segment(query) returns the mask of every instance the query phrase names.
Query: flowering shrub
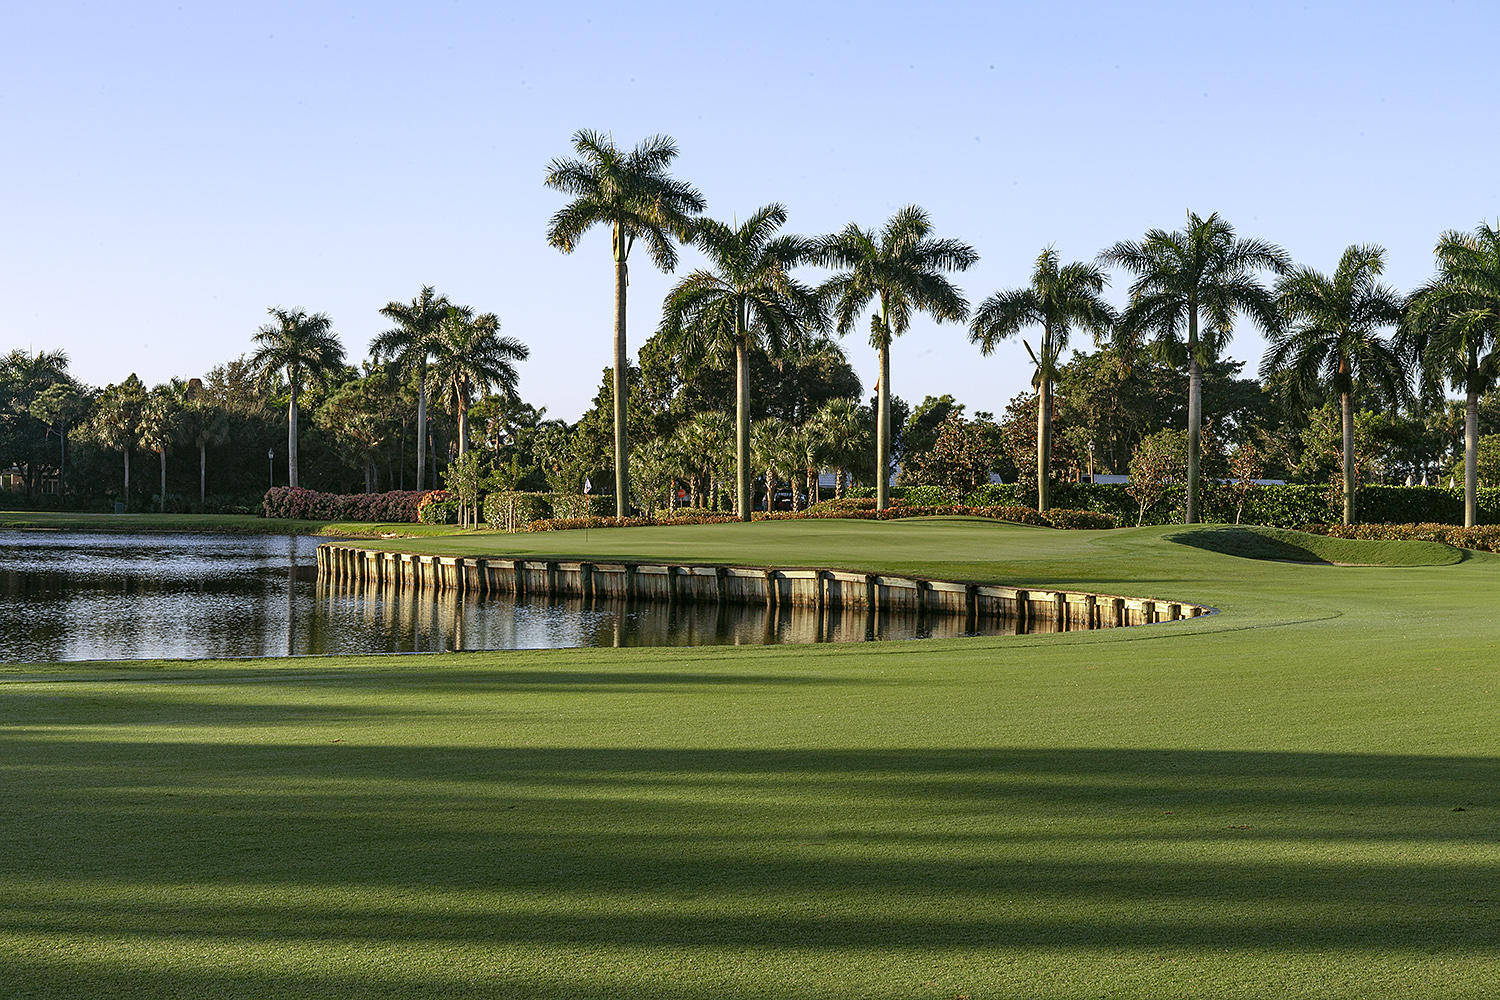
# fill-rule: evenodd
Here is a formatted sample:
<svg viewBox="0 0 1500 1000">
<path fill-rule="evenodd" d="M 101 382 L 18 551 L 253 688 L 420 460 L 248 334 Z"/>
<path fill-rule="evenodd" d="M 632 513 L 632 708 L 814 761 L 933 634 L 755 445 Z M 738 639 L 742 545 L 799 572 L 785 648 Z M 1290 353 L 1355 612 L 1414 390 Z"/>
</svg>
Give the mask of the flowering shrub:
<svg viewBox="0 0 1500 1000">
<path fill-rule="evenodd" d="M 609 527 L 674 526 L 678 525 L 730 523 L 738 521 L 736 515 L 717 513 L 708 515 L 654 518 L 649 516 L 620 517 L 554 518 L 534 521 L 526 526 L 525 531 L 536 532 Z"/>
<path fill-rule="evenodd" d="M 1470 528 L 1436 523 L 1415 523 L 1411 524 L 1317 524 L 1303 525 L 1298 529 L 1305 532 L 1339 538 L 1366 540 L 1417 540 L 1441 542 L 1457 547 L 1489 552 L 1500 552 L 1500 525 L 1483 525 Z"/>
<path fill-rule="evenodd" d="M 266 492 L 261 506 L 265 517 L 318 520 L 396 523 L 415 523 L 418 519 L 418 508 L 427 491 L 396 491 L 368 494 L 329 494 L 301 488 L 275 487 Z"/>
<path fill-rule="evenodd" d="M 447 490 L 433 490 L 426 493 L 420 500 L 417 510 L 417 517 L 420 522 L 426 524 L 456 524 L 458 519 L 458 509 L 459 499 L 457 495 Z"/>
</svg>

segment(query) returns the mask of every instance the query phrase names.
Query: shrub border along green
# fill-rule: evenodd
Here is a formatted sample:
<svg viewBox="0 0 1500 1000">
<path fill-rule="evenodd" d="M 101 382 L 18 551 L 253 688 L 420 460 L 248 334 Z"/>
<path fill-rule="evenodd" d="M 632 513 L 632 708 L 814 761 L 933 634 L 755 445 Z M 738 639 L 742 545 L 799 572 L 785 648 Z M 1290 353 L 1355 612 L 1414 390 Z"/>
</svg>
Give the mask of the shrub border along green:
<svg viewBox="0 0 1500 1000">
<path fill-rule="evenodd" d="M 1326 484 L 1270 484 L 1250 488 L 1242 511 L 1238 510 L 1233 488 L 1229 484 L 1205 483 L 1203 488 L 1202 521 L 1239 523 L 1286 528 L 1335 522 L 1341 515 L 1341 503 Z M 1463 489 L 1443 486 L 1405 486 L 1370 484 L 1359 488 L 1355 514 L 1362 524 L 1461 524 L 1463 519 Z M 1122 484 L 1054 482 L 1053 499 L 1061 507 L 1111 514 L 1119 524 L 1134 524 L 1139 509 Z M 1034 494 L 1027 483 L 984 484 L 961 500 L 963 506 L 976 507 L 1021 505 Z M 1144 525 L 1179 523 L 1182 519 L 1182 486 L 1169 488 L 1166 498 L 1144 517 Z M 1482 487 L 1478 492 L 1479 523 L 1500 524 L 1500 487 Z M 927 503 L 936 487 L 897 486 L 891 488 L 891 497 L 909 503 Z M 846 499 L 866 499 L 874 497 L 874 487 L 853 487 L 846 491 Z"/>
<path fill-rule="evenodd" d="M 1345 539 L 1368 540 L 1415 540 L 1440 542 L 1460 548 L 1489 552 L 1500 552 L 1500 525 L 1483 525 L 1470 528 L 1454 525 L 1428 522 L 1403 524 L 1310 524 L 1300 526 L 1298 530 L 1313 534 Z"/>
<path fill-rule="evenodd" d="M 799 512 L 756 512 L 751 516 L 754 521 L 824 519 L 879 520 L 952 516 L 973 517 L 1059 529 L 1111 529 L 1118 525 L 1112 515 L 1091 511 L 1054 509 L 1043 515 L 1034 509 L 1021 506 L 968 507 L 955 505 L 918 506 L 900 502 L 883 511 L 838 505 L 840 501 L 830 501 Z M 593 528 L 688 525 L 729 523 L 739 521 L 733 514 L 696 514 L 684 517 L 650 517 L 549 518 L 531 522 L 523 529 L 532 532 Z"/>
</svg>

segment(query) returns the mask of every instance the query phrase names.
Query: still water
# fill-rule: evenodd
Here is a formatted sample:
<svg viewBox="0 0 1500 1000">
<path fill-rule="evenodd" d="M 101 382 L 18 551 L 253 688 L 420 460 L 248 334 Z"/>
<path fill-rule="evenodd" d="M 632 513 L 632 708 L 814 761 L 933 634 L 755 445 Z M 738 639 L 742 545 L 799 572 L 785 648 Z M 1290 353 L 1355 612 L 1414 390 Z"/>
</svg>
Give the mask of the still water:
<svg viewBox="0 0 1500 1000">
<path fill-rule="evenodd" d="M 594 603 L 562 599 L 514 600 L 504 595 L 477 596 L 316 579 L 315 549 L 325 539 L 304 537 L 0 531 L 0 662 L 415 652 L 476 649 L 807 643 L 965 635 L 963 618 L 848 609 L 819 615 L 814 609 L 702 604 Z M 981 630 L 1005 633 L 1013 630 L 997 622 Z"/>
</svg>

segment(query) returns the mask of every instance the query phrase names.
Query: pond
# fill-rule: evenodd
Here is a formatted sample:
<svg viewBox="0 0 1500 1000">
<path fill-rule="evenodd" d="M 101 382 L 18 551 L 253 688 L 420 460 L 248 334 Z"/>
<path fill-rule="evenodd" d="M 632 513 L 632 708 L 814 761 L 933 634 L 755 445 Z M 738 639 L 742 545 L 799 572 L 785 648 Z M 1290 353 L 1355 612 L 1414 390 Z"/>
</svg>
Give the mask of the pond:
<svg viewBox="0 0 1500 1000">
<path fill-rule="evenodd" d="M 452 650 L 800 643 L 908 639 L 966 635 L 964 618 L 887 610 L 874 615 L 858 608 L 820 613 L 811 608 L 732 605 L 591 602 L 574 599 L 528 599 L 318 580 L 314 554 L 323 537 L 126 533 L 0 532 L 0 663 L 149 658 L 183 658 L 421 652 Z M 981 634 L 1009 634 L 1016 629 L 998 620 L 981 625 Z"/>
</svg>

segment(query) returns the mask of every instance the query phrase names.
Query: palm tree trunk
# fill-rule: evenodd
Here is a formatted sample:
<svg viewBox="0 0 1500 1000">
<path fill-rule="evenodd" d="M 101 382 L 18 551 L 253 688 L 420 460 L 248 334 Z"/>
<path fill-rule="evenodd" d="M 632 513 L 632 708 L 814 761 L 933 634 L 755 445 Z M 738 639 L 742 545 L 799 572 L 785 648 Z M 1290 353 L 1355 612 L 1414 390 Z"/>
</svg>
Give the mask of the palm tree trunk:
<svg viewBox="0 0 1500 1000">
<path fill-rule="evenodd" d="M 124 458 L 124 492 L 123 497 L 126 504 L 126 508 L 128 511 L 130 480 L 130 449 L 127 445 L 123 450 Z"/>
<path fill-rule="evenodd" d="M 736 485 L 737 514 L 743 523 L 751 520 L 750 477 L 750 424 L 748 410 L 748 346 L 742 331 L 736 331 L 736 460 L 737 464 Z M 740 322 L 738 313 L 736 323 Z"/>
<path fill-rule="evenodd" d="M 889 505 L 890 427 L 889 340 L 887 335 L 879 349 L 880 379 L 877 406 L 877 437 L 875 474 L 877 491 L 877 510 L 885 510 Z"/>
<path fill-rule="evenodd" d="M 614 368 L 615 480 L 617 517 L 627 516 L 629 493 L 627 421 L 627 333 L 626 312 L 628 279 L 627 264 L 624 258 L 624 235 L 617 226 L 615 234 L 616 259 L 615 264 L 615 323 Z"/>
<path fill-rule="evenodd" d="M 206 506 L 206 442 L 200 442 L 200 506 Z"/>
<path fill-rule="evenodd" d="M 469 442 L 469 424 L 468 403 L 466 393 L 460 393 L 457 400 L 458 406 L 458 455 L 460 459 L 467 453 Z"/>
<path fill-rule="evenodd" d="M 458 457 L 461 461 L 468 450 L 469 438 L 467 393 L 459 392 L 457 396 L 458 448 Z M 460 501 L 460 514 L 459 518 L 460 526 L 467 526 L 470 522 L 468 504 Z"/>
<path fill-rule="evenodd" d="M 165 514 L 166 478 L 166 450 L 163 446 L 159 452 L 160 460 L 160 485 L 159 512 Z"/>
<path fill-rule="evenodd" d="M 418 376 L 419 380 L 416 437 L 417 454 L 416 459 L 416 490 L 424 489 L 424 477 L 426 453 L 427 402 L 425 372 L 425 364 L 418 366 Z"/>
<path fill-rule="evenodd" d="M 1189 336 L 1188 340 L 1189 388 L 1187 478 L 1185 505 L 1185 523 L 1192 524 L 1198 522 L 1198 496 L 1200 435 L 1201 425 L 1201 372 L 1196 352 L 1198 344 L 1198 319 L 1196 303 L 1189 303 Z"/>
<path fill-rule="evenodd" d="M 1465 436 L 1465 527 L 1474 527 L 1477 523 L 1477 453 L 1478 431 L 1478 408 L 1479 394 L 1471 389 L 1466 397 Z"/>
<path fill-rule="evenodd" d="M 1346 392 L 1341 394 L 1343 449 L 1343 525 L 1353 524 L 1354 514 L 1354 498 L 1355 494 L 1353 440 L 1354 436 L 1354 426 L 1351 393 Z"/>
<path fill-rule="evenodd" d="M 1048 511 L 1050 504 L 1051 412 L 1051 381 L 1042 374 L 1039 379 L 1037 427 L 1037 489 L 1038 511 L 1043 512 Z"/>
<path fill-rule="evenodd" d="M 298 488 L 298 452 L 297 448 L 298 436 L 297 432 L 298 420 L 298 386 L 295 380 L 291 380 L 290 384 L 288 446 L 288 477 L 289 487 L 294 489 Z"/>
</svg>

